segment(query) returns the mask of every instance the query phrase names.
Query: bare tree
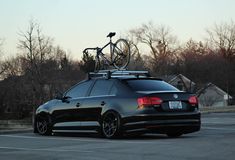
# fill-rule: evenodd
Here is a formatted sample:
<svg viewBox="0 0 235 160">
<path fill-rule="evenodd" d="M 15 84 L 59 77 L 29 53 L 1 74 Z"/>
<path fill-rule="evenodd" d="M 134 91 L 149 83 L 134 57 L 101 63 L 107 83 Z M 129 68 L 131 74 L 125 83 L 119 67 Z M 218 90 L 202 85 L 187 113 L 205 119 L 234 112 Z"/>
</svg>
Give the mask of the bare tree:
<svg viewBox="0 0 235 160">
<path fill-rule="evenodd" d="M 0 38 L 0 58 L 2 53 L 2 48 L 4 40 Z"/>
<path fill-rule="evenodd" d="M 44 35 L 39 25 L 32 20 L 29 23 L 29 27 L 26 31 L 22 31 L 18 34 L 20 35 L 18 46 L 20 53 L 17 57 L 10 57 L 6 59 L 1 62 L 0 66 L 2 66 L 3 72 L 4 80 L 0 81 L 0 110 L 4 115 L 5 109 L 9 108 L 12 112 L 23 113 L 23 110 L 29 116 L 31 112 L 35 113 L 36 107 L 55 96 L 59 88 L 62 92 L 66 90 L 72 85 L 83 79 L 86 75 L 80 70 L 80 61 L 71 60 L 71 58 L 62 48 L 58 46 L 54 46 L 50 37 Z"/>
<path fill-rule="evenodd" d="M 41 63 L 43 63 L 47 57 L 48 58 L 49 58 L 52 52 L 53 47 L 52 44 L 52 40 L 51 38 L 46 36 L 42 34 L 42 31 L 39 25 L 37 27 L 37 36 L 36 34 L 38 44 L 38 48 L 37 50 L 40 62 Z"/>
<path fill-rule="evenodd" d="M 83 54 L 82 59 L 82 61 L 80 63 L 80 68 L 84 71 L 82 72 L 86 72 L 85 73 L 93 71 L 95 67 L 95 60 L 94 56 L 89 53 L 85 54 Z"/>
<path fill-rule="evenodd" d="M 171 36 L 170 28 L 163 25 L 157 26 L 153 25 L 150 21 L 148 24 L 144 24 L 140 27 L 139 28 L 130 30 L 130 33 L 134 35 L 136 38 L 138 42 L 145 44 L 150 48 L 152 56 L 153 56 L 156 60 L 158 56 L 162 54 L 167 54 L 167 49 L 170 49 L 171 46 L 175 44 L 176 40 L 176 37 L 172 35 Z"/>
<path fill-rule="evenodd" d="M 2 78 L 12 77 L 14 76 L 18 76 L 22 74 L 21 61 L 21 57 L 17 56 L 15 57 L 11 57 L 7 59 L 6 59 L 1 63 L 2 69 Z"/>
<path fill-rule="evenodd" d="M 214 49 L 219 49 L 222 54 L 225 58 L 232 59 L 234 59 L 235 57 L 235 25 L 234 21 L 229 22 L 231 23 L 227 23 L 215 24 L 212 29 L 207 29 L 207 32 L 209 36 L 209 40 L 211 43 L 212 47 L 216 48 Z"/>
<path fill-rule="evenodd" d="M 126 38 L 128 42 L 129 43 L 131 56 L 130 57 L 130 62 L 128 66 L 128 69 L 133 70 L 142 70 L 146 69 L 145 63 L 143 59 L 143 56 L 140 50 L 138 44 L 139 46 L 139 43 L 134 34 L 128 33 L 127 37 Z"/>
<path fill-rule="evenodd" d="M 43 35 L 39 24 L 36 23 L 32 20 L 30 20 L 28 30 L 25 32 L 20 32 L 21 39 L 19 41 L 18 47 L 21 51 L 22 49 L 23 54 L 28 62 L 28 68 L 30 71 L 32 80 L 38 81 L 38 83 L 41 83 L 42 79 L 41 70 L 40 71 L 41 66 L 45 61 L 47 59 L 51 56 L 53 48 L 52 43 L 52 39 L 49 37 Z"/>
<path fill-rule="evenodd" d="M 1 60 L 3 52 L 2 49 L 3 43 L 3 39 L 0 39 L 0 80 L 1 78 L 2 73 L 3 75 L 4 69 L 2 65 L 2 58 Z"/>
<path fill-rule="evenodd" d="M 30 20 L 29 22 L 29 26 L 28 30 L 24 32 L 22 30 L 19 34 L 21 38 L 20 37 L 18 47 L 22 52 L 24 57 L 24 66 L 25 75 L 29 78 L 33 92 L 33 104 L 37 105 L 41 103 L 42 103 L 45 98 L 44 93 L 43 95 L 44 90 L 45 80 L 46 76 L 42 74 L 42 66 L 44 62 L 45 64 L 45 60 L 49 58 L 52 52 L 52 39 L 43 35 L 39 24 L 33 21 L 35 20 Z M 35 107 L 34 106 L 33 111 L 35 111 Z"/>
<path fill-rule="evenodd" d="M 148 45 L 146 46 L 150 49 L 151 61 L 153 71 L 158 73 L 159 74 L 167 74 L 167 67 L 165 66 L 171 65 L 170 58 L 171 60 L 174 56 L 175 51 L 176 37 L 171 34 L 170 29 L 170 28 L 163 25 L 157 26 L 153 25 L 150 21 L 148 24 L 144 24 L 140 27 L 139 28 L 130 30 L 130 34 L 131 34 L 135 37 L 137 42 L 143 44 Z"/>
<path fill-rule="evenodd" d="M 213 27 L 213 28 L 207 30 L 207 32 L 209 36 L 209 42 L 210 42 L 213 49 L 223 56 L 226 60 L 227 64 L 226 63 L 223 67 L 225 74 L 224 78 L 225 78 L 226 89 L 227 93 L 231 94 L 230 93 L 232 89 L 233 90 L 232 88 L 234 88 L 234 82 L 233 84 L 235 72 L 234 74 L 235 67 L 234 63 L 235 59 L 235 25 L 234 21 L 229 22 L 231 23 L 225 23 L 215 24 Z"/>
</svg>

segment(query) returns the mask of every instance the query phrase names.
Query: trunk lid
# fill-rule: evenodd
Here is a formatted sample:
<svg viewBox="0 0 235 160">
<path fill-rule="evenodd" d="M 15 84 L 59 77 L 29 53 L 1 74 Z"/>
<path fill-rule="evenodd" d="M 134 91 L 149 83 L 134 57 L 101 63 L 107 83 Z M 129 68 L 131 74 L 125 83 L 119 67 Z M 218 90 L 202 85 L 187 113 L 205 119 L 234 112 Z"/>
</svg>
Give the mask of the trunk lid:
<svg viewBox="0 0 235 160">
<path fill-rule="evenodd" d="M 140 97 L 156 97 L 161 99 L 162 100 L 161 104 L 157 105 L 153 105 L 149 106 L 160 112 L 188 112 L 193 111 L 199 106 L 196 104 L 192 104 L 189 102 L 189 98 L 195 95 L 184 92 L 176 91 L 173 92 L 142 92 Z"/>
</svg>

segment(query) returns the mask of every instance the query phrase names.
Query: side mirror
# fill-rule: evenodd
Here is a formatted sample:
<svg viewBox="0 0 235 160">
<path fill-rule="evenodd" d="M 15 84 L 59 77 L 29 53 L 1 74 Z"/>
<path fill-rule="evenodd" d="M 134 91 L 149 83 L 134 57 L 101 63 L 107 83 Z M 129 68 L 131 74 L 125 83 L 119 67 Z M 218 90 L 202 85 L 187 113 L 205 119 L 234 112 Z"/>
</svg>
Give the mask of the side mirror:
<svg viewBox="0 0 235 160">
<path fill-rule="evenodd" d="M 61 97 L 63 98 L 61 99 L 63 103 L 70 103 L 69 99 L 72 97 L 67 96 L 63 96 L 65 97 Z"/>
</svg>

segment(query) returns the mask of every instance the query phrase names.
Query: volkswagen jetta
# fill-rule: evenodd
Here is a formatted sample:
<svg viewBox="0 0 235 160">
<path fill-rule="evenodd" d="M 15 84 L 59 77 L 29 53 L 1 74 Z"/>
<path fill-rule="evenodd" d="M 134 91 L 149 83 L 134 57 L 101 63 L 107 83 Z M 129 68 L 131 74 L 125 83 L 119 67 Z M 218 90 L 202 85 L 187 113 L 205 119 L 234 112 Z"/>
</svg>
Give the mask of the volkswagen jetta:
<svg viewBox="0 0 235 160">
<path fill-rule="evenodd" d="M 180 91 L 171 85 L 160 79 L 150 77 L 146 71 L 101 71 L 97 73 L 90 73 L 87 79 L 75 85 L 61 96 L 58 97 L 38 107 L 34 121 L 34 132 L 44 135 L 49 135 L 53 132 L 68 131 L 74 130 L 82 132 L 93 131 L 97 132 L 107 138 L 112 138 L 131 133 L 139 134 L 148 133 L 157 133 L 166 134 L 170 137 L 177 137 L 183 134 L 191 133 L 200 130 L 201 121 L 200 120 L 200 113 L 198 109 L 198 101 L 196 95 Z"/>
</svg>

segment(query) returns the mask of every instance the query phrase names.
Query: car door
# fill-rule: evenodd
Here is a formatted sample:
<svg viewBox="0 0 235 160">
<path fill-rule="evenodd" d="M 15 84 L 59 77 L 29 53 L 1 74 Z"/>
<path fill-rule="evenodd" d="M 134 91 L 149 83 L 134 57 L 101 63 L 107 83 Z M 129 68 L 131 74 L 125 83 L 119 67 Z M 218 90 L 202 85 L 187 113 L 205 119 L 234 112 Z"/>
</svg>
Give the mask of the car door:
<svg viewBox="0 0 235 160">
<path fill-rule="evenodd" d="M 99 121 L 102 109 L 108 102 L 107 101 L 110 97 L 109 93 L 113 84 L 114 84 L 114 80 L 112 79 L 97 79 L 91 90 L 89 94 L 86 98 L 84 98 L 83 105 L 80 107 L 78 108 L 84 113 L 83 115 L 82 126 L 91 125 L 92 125 L 92 121 L 95 125 Z M 90 123 L 87 123 L 88 122 Z"/>
<path fill-rule="evenodd" d="M 93 84 L 93 80 L 88 80 L 90 81 L 85 81 L 80 83 L 76 85 L 70 89 L 64 94 L 64 98 L 58 102 L 56 106 L 55 106 L 52 114 L 55 122 L 58 123 L 63 123 L 63 127 L 64 126 L 78 125 L 82 118 L 82 114 L 83 113 L 79 112 L 79 107 L 83 106 L 83 103 L 84 99 L 87 95 L 90 89 Z M 58 127 L 59 125 L 57 124 L 56 126 Z M 74 123 L 74 122 L 78 122 L 79 123 Z"/>
</svg>

